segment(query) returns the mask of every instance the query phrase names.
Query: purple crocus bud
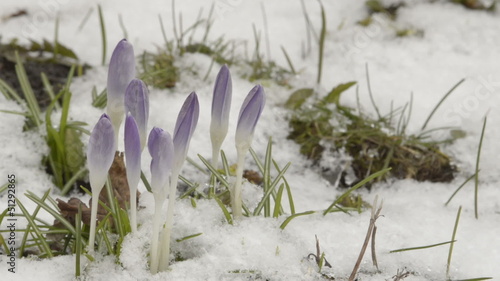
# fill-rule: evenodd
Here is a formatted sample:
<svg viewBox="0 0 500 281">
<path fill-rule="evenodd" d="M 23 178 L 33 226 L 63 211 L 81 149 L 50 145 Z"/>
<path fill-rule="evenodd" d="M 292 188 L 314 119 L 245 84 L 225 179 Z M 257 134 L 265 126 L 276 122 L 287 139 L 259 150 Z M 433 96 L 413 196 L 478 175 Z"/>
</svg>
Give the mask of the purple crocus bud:
<svg viewBox="0 0 500 281">
<path fill-rule="evenodd" d="M 174 131 L 173 140 L 175 151 L 174 169 L 178 172 L 182 166 L 187 154 L 188 149 L 191 138 L 196 127 L 199 115 L 199 104 L 197 96 L 195 92 L 192 92 L 186 99 L 179 113 L 176 123 Z"/>
<path fill-rule="evenodd" d="M 103 114 L 91 132 L 87 153 L 87 158 L 89 173 L 89 179 L 92 190 L 91 221 L 91 225 L 89 233 L 89 254 L 92 255 L 94 250 L 94 244 L 96 228 L 96 223 L 98 203 L 98 197 L 107 179 L 108 173 L 114 159 L 116 147 L 114 128 L 108 115 Z"/>
<path fill-rule="evenodd" d="M 141 151 L 144 147 L 146 142 L 146 131 L 149 115 L 149 99 L 148 90 L 146 84 L 142 80 L 138 79 L 133 79 L 129 84 L 125 92 L 125 108 L 126 112 L 130 112 L 134 118 L 136 122 L 138 129 L 140 139 Z"/>
<path fill-rule="evenodd" d="M 227 134 L 229 121 L 229 116 L 232 94 L 232 83 L 230 73 L 228 68 L 225 64 L 220 70 L 217 76 L 213 92 L 212 109 L 210 133 L 212 145 L 212 164 L 217 166 L 218 155 L 222 144 Z"/>
<path fill-rule="evenodd" d="M 117 136 L 119 128 L 125 114 L 124 103 L 124 99 L 125 91 L 130 82 L 135 77 L 135 60 L 133 48 L 131 44 L 126 39 L 122 39 L 115 48 L 111 57 L 109 65 L 107 83 L 107 112 L 109 115 L 115 130 L 115 136 Z"/>
<path fill-rule="evenodd" d="M 130 185 L 137 186 L 140 177 L 141 163 L 141 147 L 140 136 L 137 124 L 134 117 L 128 112 L 125 124 L 125 129 L 124 138 L 125 150 L 127 173 L 127 177 Z M 134 179 L 131 183 L 129 178 Z"/>
<path fill-rule="evenodd" d="M 237 148 L 240 147 L 249 150 L 253 136 L 254 130 L 258 120 L 263 110 L 265 103 L 265 97 L 263 87 L 260 85 L 256 85 L 249 93 L 245 99 L 243 104 L 240 110 L 238 122 L 236 132 L 236 144 Z"/>
<path fill-rule="evenodd" d="M 170 134 L 160 128 L 154 127 L 149 134 L 148 145 L 148 149 L 152 159 L 150 168 L 152 177 L 151 182 L 151 187 L 154 195 L 159 194 L 161 198 L 165 198 L 166 194 L 165 186 L 168 184 L 170 173 L 173 165 L 174 147 Z"/>
<path fill-rule="evenodd" d="M 129 112 L 126 117 L 124 133 L 124 141 L 126 161 L 126 174 L 130 192 L 130 213 L 131 215 L 130 222 L 133 232 L 137 232 L 136 211 L 137 213 L 136 202 L 137 187 L 140 179 L 141 169 L 141 155 L 142 149 L 138 127 L 133 116 Z"/>
<path fill-rule="evenodd" d="M 115 151 L 115 133 L 112 124 L 108 115 L 103 114 L 93 129 L 91 133 L 87 153 L 87 158 L 89 173 L 89 180 L 93 193 L 100 191 L 106 181 L 109 169 L 114 159 Z"/>
</svg>

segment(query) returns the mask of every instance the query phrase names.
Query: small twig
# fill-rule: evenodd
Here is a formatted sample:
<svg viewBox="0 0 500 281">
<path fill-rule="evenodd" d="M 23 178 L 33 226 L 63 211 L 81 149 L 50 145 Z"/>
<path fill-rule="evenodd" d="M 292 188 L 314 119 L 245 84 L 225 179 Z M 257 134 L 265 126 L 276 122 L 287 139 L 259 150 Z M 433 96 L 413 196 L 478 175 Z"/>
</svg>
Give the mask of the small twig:
<svg viewBox="0 0 500 281">
<path fill-rule="evenodd" d="M 321 270 L 322 264 L 322 259 L 323 257 L 324 265 L 325 266 L 331 268 L 332 268 L 331 264 L 324 258 L 324 254 L 322 254 L 320 249 L 319 240 L 315 234 L 316 242 L 316 254 L 314 254 L 312 253 L 307 256 L 309 259 L 312 255 L 314 257 L 317 264 L 320 270 Z"/>
<path fill-rule="evenodd" d="M 383 200 L 377 208 L 377 206 L 378 196 L 376 196 L 372 207 L 369 227 L 364 242 L 357 260 L 352 272 L 349 278 L 349 281 L 354 281 L 360 266 L 363 257 L 375 227 L 375 223 L 378 218 L 380 217 L 380 213 L 382 209 L 383 204 Z M 375 258 L 374 263 L 376 263 L 376 259 Z M 373 258 L 373 254 L 372 252 L 372 256 Z M 374 245 L 371 246 L 374 247 Z"/>
<path fill-rule="evenodd" d="M 405 269 L 402 269 L 401 272 L 398 268 L 396 275 L 393 276 L 393 281 L 400 281 L 409 276 L 410 274 L 410 272 Z"/>
</svg>

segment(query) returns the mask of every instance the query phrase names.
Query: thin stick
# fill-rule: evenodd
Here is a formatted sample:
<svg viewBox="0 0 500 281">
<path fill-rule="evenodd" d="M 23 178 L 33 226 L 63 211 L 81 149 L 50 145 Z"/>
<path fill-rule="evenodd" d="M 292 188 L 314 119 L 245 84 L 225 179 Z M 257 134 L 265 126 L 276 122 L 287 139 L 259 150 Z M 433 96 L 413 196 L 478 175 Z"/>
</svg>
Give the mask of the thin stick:
<svg viewBox="0 0 500 281">
<path fill-rule="evenodd" d="M 371 213 L 370 223 L 369 226 L 364 242 L 357 260 L 352 272 L 349 278 L 349 281 L 354 281 L 356 278 L 357 273 L 363 257 L 369 242 L 372 235 L 373 230 L 375 226 L 375 223 L 379 216 L 382 209 L 383 204 L 383 200 L 377 208 L 378 195 L 377 197 L 376 195 L 374 202 Z"/>
</svg>

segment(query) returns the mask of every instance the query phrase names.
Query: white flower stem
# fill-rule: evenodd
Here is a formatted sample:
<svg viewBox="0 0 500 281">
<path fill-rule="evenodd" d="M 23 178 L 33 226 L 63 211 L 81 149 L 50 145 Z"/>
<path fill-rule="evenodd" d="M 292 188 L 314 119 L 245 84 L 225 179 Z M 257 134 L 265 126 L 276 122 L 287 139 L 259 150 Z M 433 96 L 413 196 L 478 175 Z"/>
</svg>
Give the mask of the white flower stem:
<svg viewBox="0 0 500 281">
<path fill-rule="evenodd" d="M 137 232 L 137 187 L 131 187 L 130 190 L 131 190 L 130 197 L 130 220 L 132 232 L 135 233 Z"/>
<path fill-rule="evenodd" d="M 218 165 L 219 156 L 222 143 L 222 141 L 216 140 L 212 140 L 212 159 L 211 163 L 214 168 L 217 169 Z"/>
<path fill-rule="evenodd" d="M 159 236 L 161 217 L 161 213 L 163 202 L 163 198 L 158 198 L 159 196 L 155 196 L 155 210 L 153 220 L 153 228 L 150 253 L 150 262 L 151 260 L 150 269 L 151 273 L 154 274 L 158 272 L 159 256 L 158 248 Z"/>
<path fill-rule="evenodd" d="M 170 239 L 173 226 L 173 219 L 175 199 L 176 199 L 177 183 L 179 175 L 179 169 L 174 169 L 171 179 L 170 186 L 168 202 L 167 217 L 166 221 L 165 226 L 162 233 L 162 240 L 160 246 L 161 251 L 160 254 L 160 260 L 159 271 L 165 271 L 168 267 L 169 263 L 170 251 Z"/>
<path fill-rule="evenodd" d="M 92 201 L 91 212 L 90 229 L 88 247 L 88 254 L 92 256 L 94 252 L 95 237 L 96 231 L 97 215 L 98 203 L 99 199 L 98 199 L 101 190 L 100 188 L 98 193 L 97 189 L 95 189 L 92 194 Z"/>
<path fill-rule="evenodd" d="M 242 217 L 242 204 L 241 191 L 243 175 L 243 169 L 245 156 L 248 150 L 247 148 L 237 147 L 237 163 L 236 178 L 236 182 L 231 195 L 232 203 L 231 203 L 233 214 L 233 218 L 236 219 Z"/>
</svg>

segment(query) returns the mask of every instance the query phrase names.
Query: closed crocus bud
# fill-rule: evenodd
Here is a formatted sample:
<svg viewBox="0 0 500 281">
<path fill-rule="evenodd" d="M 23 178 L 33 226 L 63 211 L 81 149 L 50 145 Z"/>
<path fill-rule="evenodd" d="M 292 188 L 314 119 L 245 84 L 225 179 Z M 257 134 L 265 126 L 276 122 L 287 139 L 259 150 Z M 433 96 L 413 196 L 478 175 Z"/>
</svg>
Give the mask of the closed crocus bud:
<svg viewBox="0 0 500 281">
<path fill-rule="evenodd" d="M 115 129 L 115 136 L 118 135 L 119 128 L 125 114 L 124 103 L 124 99 L 125 91 L 130 82 L 135 77 L 135 60 L 133 48 L 131 44 L 126 39 L 122 39 L 115 48 L 111 57 L 109 65 L 107 83 L 107 112 Z"/>
<path fill-rule="evenodd" d="M 159 128 L 155 127 L 150 131 L 148 142 L 148 149 L 152 159 L 150 169 L 152 178 L 151 181 L 151 187 L 154 195 L 158 194 L 164 199 L 166 195 L 165 188 L 168 183 L 170 172 L 173 166 L 174 152 L 174 146 L 170 134 Z"/>
<path fill-rule="evenodd" d="M 109 168 L 110 168 L 114 158 L 115 150 L 114 130 L 112 124 L 108 115 L 103 114 L 93 129 L 90 138 L 87 153 L 87 158 L 89 173 L 89 180 L 94 194 L 94 191 L 102 188 L 107 178 Z"/>
<path fill-rule="evenodd" d="M 141 153 L 142 151 L 140 137 L 138 127 L 133 116 L 129 112 L 126 119 L 125 123 L 124 138 L 125 154 L 126 158 L 126 174 L 129 187 L 130 191 L 130 209 L 131 217 L 130 221 L 132 228 L 133 232 L 137 232 L 136 211 L 136 199 L 137 187 L 140 179 L 141 169 Z"/>
<path fill-rule="evenodd" d="M 151 182 L 151 188 L 153 193 L 155 204 L 155 210 L 153 219 L 153 223 L 151 247 L 150 257 L 151 261 L 150 269 L 153 274 L 157 272 L 160 259 L 158 246 L 159 242 L 159 236 L 161 220 L 161 211 L 163 203 L 166 198 L 167 191 L 170 187 L 169 179 L 173 163 L 173 144 L 171 135 L 159 128 L 154 127 L 149 135 L 148 142 L 148 149 L 151 155 L 152 159 L 150 168 L 152 177 Z"/>
<path fill-rule="evenodd" d="M 236 177 L 236 182 L 231 191 L 231 203 L 233 214 L 233 218 L 237 219 L 242 216 L 242 206 L 241 189 L 243 173 L 244 158 L 250 147 L 253 137 L 255 127 L 264 107 L 265 101 L 264 91 L 261 85 L 256 85 L 249 93 L 244 101 L 240 111 L 239 116 L 236 133 L 237 164 Z"/>
<path fill-rule="evenodd" d="M 263 110 L 265 103 L 265 99 L 263 87 L 260 85 L 256 85 L 249 93 L 245 99 L 243 104 L 240 110 L 236 133 L 236 147 L 240 146 L 243 148 L 249 149 L 251 144 L 255 128 L 258 120 Z"/>
<path fill-rule="evenodd" d="M 167 217 L 163 231 L 162 240 L 160 247 L 161 253 L 159 263 L 159 270 L 163 271 L 167 270 L 170 253 L 170 238 L 173 225 L 173 217 L 176 191 L 177 189 L 177 182 L 180 170 L 186 157 L 190 141 L 197 124 L 199 113 L 199 105 L 196 93 L 192 92 L 185 101 L 181 109 L 177 119 L 174 131 L 173 143 L 175 152 L 174 161 L 174 166 L 172 170 L 172 175 L 170 185 L 170 189 L 168 202 Z"/>
<path fill-rule="evenodd" d="M 87 153 L 87 158 L 89 173 L 89 179 L 92 191 L 91 225 L 89 236 L 89 254 L 92 255 L 94 250 L 94 245 L 96 225 L 98 201 L 99 195 L 106 181 L 108 173 L 113 161 L 116 148 L 115 145 L 115 133 L 112 124 L 108 115 L 103 114 L 93 129 L 90 138 Z"/>
<path fill-rule="evenodd" d="M 192 92 L 186 99 L 179 113 L 176 123 L 174 131 L 173 140 L 175 151 L 174 169 L 179 171 L 186 157 L 189 146 L 190 141 L 197 124 L 198 119 L 199 115 L 199 104 L 197 96 L 195 92 Z"/>
<path fill-rule="evenodd" d="M 217 76 L 214 88 L 213 94 L 211 118 L 210 134 L 212 145 L 212 162 L 213 166 L 217 166 L 219 152 L 222 144 L 227 134 L 229 121 L 229 114 L 231 105 L 232 91 L 232 83 L 230 73 L 228 68 L 225 64 L 220 70 Z"/>
<path fill-rule="evenodd" d="M 146 142 L 146 132 L 149 115 L 149 97 L 148 90 L 146 84 L 142 80 L 138 79 L 133 79 L 129 84 L 126 89 L 125 94 L 125 110 L 131 114 L 134 118 L 137 125 L 140 138 L 141 150 L 144 149 Z"/>
</svg>

